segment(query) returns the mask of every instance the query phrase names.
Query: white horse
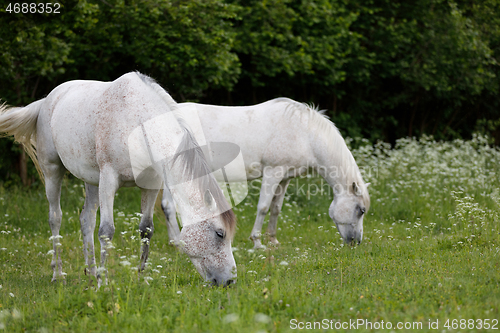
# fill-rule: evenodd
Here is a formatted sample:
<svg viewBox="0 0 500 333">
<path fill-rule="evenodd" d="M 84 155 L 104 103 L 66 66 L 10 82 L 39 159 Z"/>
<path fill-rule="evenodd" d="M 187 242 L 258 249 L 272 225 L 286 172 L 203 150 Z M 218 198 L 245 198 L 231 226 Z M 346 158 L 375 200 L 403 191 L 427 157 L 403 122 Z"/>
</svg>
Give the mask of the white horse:
<svg viewBox="0 0 500 333">
<path fill-rule="evenodd" d="M 262 185 L 258 203 L 256 220 L 250 236 L 254 243 L 254 248 L 262 248 L 261 232 L 266 213 L 271 210 L 268 229 L 270 243 L 279 244 L 276 238 L 277 219 L 280 212 L 287 186 L 292 178 L 305 173 L 310 169 L 315 169 L 333 189 L 334 198 L 328 212 L 346 243 L 361 242 L 363 234 L 363 215 L 369 209 L 370 201 L 367 187 L 362 178 L 357 165 L 343 138 L 332 122 L 315 109 L 287 98 L 278 98 L 253 106 L 231 107 L 186 103 L 179 104 L 180 109 L 188 108 L 197 110 L 203 133 L 195 132 L 195 136 L 204 135 L 207 142 L 230 142 L 239 146 L 243 155 L 248 180 L 262 177 Z M 170 239 L 175 241 L 179 231 L 175 216 L 175 206 L 167 188 L 163 194 L 162 207 L 168 220 Z"/>
<path fill-rule="evenodd" d="M 85 261 L 91 274 L 96 277 L 99 287 L 102 282 L 106 256 L 106 248 L 114 236 L 113 202 L 116 191 L 121 187 L 138 186 L 142 189 L 141 211 L 142 216 L 139 228 L 141 232 L 142 252 L 139 270 L 144 269 L 149 251 L 149 241 L 154 233 L 153 220 L 154 203 L 164 178 L 180 208 L 185 225 L 179 237 L 185 251 L 199 272 L 207 281 L 219 285 L 228 285 L 236 276 L 236 267 L 231 248 L 231 242 L 235 229 L 235 216 L 207 166 L 204 156 L 177 111 L 171 111 L 178 105 L 153 79 L 138 73 L 128 73 L 112 82 L 84 81 L 70 81 L 56 87 L 47 97 L 22 108 L 0 107 L 0 131 L 14 136 L 17 141 L 22 143 L 45 179 L 46 193 L 49 203 L 49 220 L 53 241 L 53 281 L 63 277 L 59 233 L 62 216 L 60 205 L 60 193 L 63 176 L 67 170 L 85 182 L 86 196 L 80 219 L 83 237 Z M 93 237 L 98 207 L 101 217 L 98 235 L 101 247 L 101 269 L 96 269 Z"/>
</svg>

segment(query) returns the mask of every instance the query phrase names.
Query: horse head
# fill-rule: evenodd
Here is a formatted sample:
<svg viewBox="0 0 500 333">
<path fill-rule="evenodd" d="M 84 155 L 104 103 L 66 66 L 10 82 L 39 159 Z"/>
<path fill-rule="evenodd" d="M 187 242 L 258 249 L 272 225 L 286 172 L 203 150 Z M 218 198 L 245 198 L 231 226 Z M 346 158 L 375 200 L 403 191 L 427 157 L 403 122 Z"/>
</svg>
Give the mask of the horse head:
<svg viewBox="0 0 500 333">
<path fill-rule="evenodd" d="M 335 189 L 335 195 L 329 210 L 329 214 L 336 225 L 339 232 L 345 243 L 350 244 L 357 244 L 361 243 L 363 236 L 363 219 L 365 214 L 369 208 L 370 203 L 367 188 L 368 184 L 358 184 L 354 181 L 351 186 L 343 187 Z"/>
<path fill-rule="evenodd" d="M 206 190 L 204 197 L 204 203 L 209 211 L 219 215 L 212 216 L 195 223 L 191 223 L 183 227 L 179 237 L 179 243 L 181 248 L 190 258 L 197 270 L 207 282 L 219 286 L 226 286 L 235 282 L 236 276 L 236 266 L 231 247 L 232 238 L 233 238 L 236 220 L 235 216 L 232 210 L 226 210 L 222 213 L 218 212 L 217 205 L 210 191 Z"/>
</svg>

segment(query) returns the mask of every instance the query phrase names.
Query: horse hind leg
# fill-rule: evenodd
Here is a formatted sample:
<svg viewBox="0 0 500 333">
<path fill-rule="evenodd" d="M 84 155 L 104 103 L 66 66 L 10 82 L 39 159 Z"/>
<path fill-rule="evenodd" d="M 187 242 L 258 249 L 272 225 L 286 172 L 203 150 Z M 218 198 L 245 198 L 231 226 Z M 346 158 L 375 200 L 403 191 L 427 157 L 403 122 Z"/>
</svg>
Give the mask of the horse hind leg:
<svg viewBox="0 0 500 333">
<path fill-rule="evenodd" d="M 100 224 L 98 233 L 101 251 L 100 267 L 97 272 L 97 278 L 98 288 L 102 285 L 103 276 L 107 284 L 105 266 L 108 250 L 112 248 L 112 240 L 114 235 L 115 229 L 113 217 L 113 212 L 114 198 L 119 186 L 119 180 L 113 168 L 106 166 L 104 166 L 100 171 L 99 187 L 98 187 L 100 211 Z"/>
<path fill-rule="evenodd" d="M 163 195 L 162 199 L 161 204 L 162 209 L 166 217 L 166 222 L 170 243 L 176 245 L 180 232 L 179 226 L 177 222 L 175 204 L 170 192 L 168 188 L 164 187 L 163 191 Z"/>
<path fill-rule="evenodd" d="M 46 164 L 42 166 L 45 179 L 46 196 L 49 203 L 49 223 L 52 235 L 51 238 L 53 243 L 52 258 L 51 265 L 53 272 L 52 282 L 57 281 L 58 278 L 64 279 L 66 274 L 62 272 L 61 246 L 60 233 L 59 235 L 62 219 L 62 213 L 60 205 L 60 201 L 62 180 L 65 172 L 63 165 L 53 164 Z"/>
<path fill-rule="evenodd" d="M 276 237 L 278 217 L 281 211 L 284 198 L 287 188 L 290 182 L 290 179 L 284 179 L 277 188 L 275 195 L 271 203 L 269 223 L 268 226 L 269 242 L 274 245 L 279 245 L 279 242 Z"/>
<path fill-rule="evenodd" d="M 83 238 L 83 249 L 86 266 L 86 272 L 97 278 L 97 271 L 95 259 L 94 244 L 94 233 L 96 222 L 96 215 L 99 205 L 99 191 L 98 187 L 85 183 L 85 192 L 86 194 L 84 206 L 80 215 L 80 221 Z"/>
<path fill-rule="evenodd" d="M 141 211 L 142 215 L 140 225 L 139 223 L 139 228 L 141 235 L 141 258 L 140 263 L 138 269 L 140 271 L 144 270 L 149 254 L 150 242 L 154 232 L 153 216 L 154 210 L 154 206 L 159 190 L 149 190 L 143 189 L 141 196 Z"/>
</svg>

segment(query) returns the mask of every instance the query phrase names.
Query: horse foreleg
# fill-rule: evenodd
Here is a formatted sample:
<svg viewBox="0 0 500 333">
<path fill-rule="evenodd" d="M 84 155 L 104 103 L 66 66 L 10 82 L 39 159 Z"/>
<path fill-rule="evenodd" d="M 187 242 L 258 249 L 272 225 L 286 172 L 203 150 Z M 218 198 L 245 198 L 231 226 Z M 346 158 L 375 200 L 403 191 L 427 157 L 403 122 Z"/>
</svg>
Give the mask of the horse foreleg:
<svg viewBox="0 0 500 333">
<path fill-rule="evenodd" d="M 99 189 L 98 187 L 100 210 L 100 224 L 98 234 L 101 248 L 100 252 L 101 254 L 100 265 L 97 274 L 98 289 L 102 283 L 102 276 L 106 277 L 105 264 L 106 262 L 107 252 L 112 246 L 111 242 L 113 238 L 115 230 L 113 215 L 113 211 L 114 197 L 119 187 L 118 178 L 114 170 L 110 167 L 103 167 L 100 171 Z"/>
<path fill-rule="evenodd" d="M 163 195 L 161 203 L 162 209 L 166 217 L 166 222 L 170 243 L 176 245 L 180 232 L 179 226 L 177 222 L 175 204 L 169 189 L 165 186 L 163 190 Z"/>
<path fill-rule="evenodd" d="M 279 214 L 280 214 L 286 190 L 290 182 L 290 179 L 284 179 L 279 185 L 276 189 L 275 195 L 271 203 L 271 210 L 268 227 L 269 242 L 275 245 L 280 244 L 276 237 L 277 223 Z"/>
<path fill-rule="evenodd" d="M 87 272 L 92 276 L 97 277 L 97 270 L 95 261 L 94 242 L 94 236 L 93 238 L 96 222 L 96 215 L 99 205 L 99 191 L 98 187 L 86 183 L 85 186 L 86 196 L 84 206 L 80 216 L 81 231 L 83 236 L 83 249 Z"/>
<path fill-rule="evenodd" d="M 45 180 L 46 194 L 49 204 L 49 224 L 51 229 L 52 235 L 51 239 L 53 243 L 52 257 L 51 266 L 53 270 L 53 275 L 52 282 L 56 281 L 59 277 L 64 279 L 65 273 L 62 272 L 61 245 L 60 240 L 61 236 L 59 235 L 62 219 L 62 213 L 60 205 L 61 186 L 63 177 L 65 170 L 61 165 L 53 164 L 42 165 Z"/>
<path fill-rule="evenodd" d="M 263 248 L 261 241 L 261 232 L 264 221 L 266 215 L 269 210 L 272 200 L 276 193 L 276 189 L 283 178 L 271 176 L 264 175 L 257 208 L 257 214 L 255 223 L 251 233 L 250 238 L 254 243 L 254 248 L 257 249 Z"/>
<path fill-rule="evenodd" d="M 139 225 L 139 229 L 141 233 L 141 258 L 139 266 L 140 271 L 144 270 L 146 262 L 148 258 L 149 252 L 150 240 L 154 232 L 154 225 L 153 220 L 154 206 L 156 198 L 158 194 L 159 190 L 149 190 L 143 189 L 141 199 L 141 211 L 142 215 L 140 224 Z"/>
</svg>

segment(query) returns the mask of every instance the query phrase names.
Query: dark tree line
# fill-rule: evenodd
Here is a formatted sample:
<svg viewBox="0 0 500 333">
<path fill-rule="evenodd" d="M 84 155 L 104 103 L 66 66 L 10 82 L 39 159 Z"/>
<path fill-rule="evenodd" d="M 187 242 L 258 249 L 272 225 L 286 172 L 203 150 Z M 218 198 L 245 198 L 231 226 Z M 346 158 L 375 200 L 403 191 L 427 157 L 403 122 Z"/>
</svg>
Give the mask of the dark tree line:
<svg viewBox="0 0 500 333">
<path fill-rule="evenodd" d="M 500 137 L 499 63 L 500 53 L 500 0 L 468 1 L 420 0 L 300 0 L 178 0 L 70 0 L 64 1 L 59 14 L 7 12 L 5 6 L 0 14 L 0 99 L 11 105 L 24 105 L 45 96 L 60 83 L 75 79 L 112 80 L 129 71 L 138 70 L 155 78 L 180 102 L 188 100 L 214 104 L 237 105 L 251 104 L 282 96 L 317 105 L 327 113 L 346 136 L 393 141 L 399 137 L 431 134 L 440 139 L 470 136 L 473 131 L 489 132 L 498 141 Z M 34 178 L 34 170 L 23 171 L 24 158 L 17 145 L 3 138 L 0 142 L 0 181 L 14 180 L 21 174 L 25 184 Z"/>
</svg>

